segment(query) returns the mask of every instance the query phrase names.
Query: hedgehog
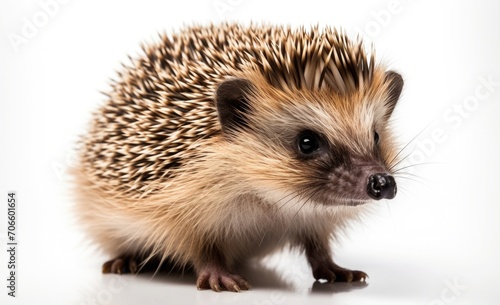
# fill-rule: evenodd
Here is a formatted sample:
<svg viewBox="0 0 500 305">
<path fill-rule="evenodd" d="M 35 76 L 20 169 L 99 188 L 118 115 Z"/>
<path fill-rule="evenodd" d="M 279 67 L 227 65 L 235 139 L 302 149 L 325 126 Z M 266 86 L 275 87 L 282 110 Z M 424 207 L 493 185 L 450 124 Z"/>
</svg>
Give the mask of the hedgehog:
<svg viewBox="0 0 500 305">
<path fill-rule="evenodd" d="M 400 74 L 375 61 L 374 50 L 366 51 L 361 39 L 350 40 L 344 31 L 329 27 L 304 27 L 228 23 L 189 26 L 171 35 L 161 34 L 157 42 L 143 45 L 143 52 L 127 64 L 112 83 L 105 102 L 94 114 L 87 134 L 82 136 L 78 165 L 73 170 L 76 211 L 89 235 L 111 259 L 103 264 L 103 273 L 137 273 L 149 262 L 195 270 L 197 289 L 227 290 L 236 292 L 249 289 L 250 285 L 237 271 L 250 258 L 258 258 L 288 246 L 304 253 L 316 280 L 337 281 L 366 281 L 367 273 L 341 267 L 334 262 L 331 246 L 351 223 L 360 220 L 376 200 L 394 198 L 397 192 L 394 169 L 398 158 L 395 140 L 391 132 L 390 118 L 402 92 L 403 80 Z"/>
</svg>

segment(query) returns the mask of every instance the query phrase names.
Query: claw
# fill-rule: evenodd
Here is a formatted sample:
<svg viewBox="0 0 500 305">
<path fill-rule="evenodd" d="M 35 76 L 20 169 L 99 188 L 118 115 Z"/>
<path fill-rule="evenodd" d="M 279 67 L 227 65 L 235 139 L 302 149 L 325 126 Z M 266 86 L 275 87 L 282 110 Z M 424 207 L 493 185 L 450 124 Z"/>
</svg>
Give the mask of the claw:
<svg viewBox="0 0 500 305">
<path fill-rule="evenodd" d="M 134 258 L 130 257 L 118 257 L 116 258 L 111 260 L 104 263 L 102 267 L 102 273 L 110 273 L 119 274 L 130 273 L 134 274 L 138 272 L 137 264 Z"/>
<path fill-rule="evenodd" d="M 353 271 L 354 281 L 366 281 L 366 278 L 370 277 L 364 272 L 360 271 Z"/>
<path fill-rule="evenodd" d="M 234 286 L 233 284 L 233 291 L 236 292 L 240 292 L 241 291 L 240 287 L 237 287 L 239 286 L 235 284 Z"/>
<path fill-rule="evenodd" d="M 367 274 L 361 271 L 355 270 L 350 270 L 339 266 L 334 263 L 330 262 L 326 262 L 320 265 L 319 265 L 313 269 L 313 274 L 316 280 L 325 279 L 329 282 L 336 282 L 334 281 L 343 282 L 348 282 L 348 283 L 352 282 L 365 281 L 368 276 Z"/>
<path fill-rule="evenodd" d="M 222 270 L 220 268 L 208 267 L 201 272 L 199 272 L 196 285 L 197 285 L 198 290 L 209 288 L 216 292 L 224 290 L 235 292 L 241 292 L 241 290 L 247 290 L 251 287 L 246 280 L 241 277 Z"/>
</svg>

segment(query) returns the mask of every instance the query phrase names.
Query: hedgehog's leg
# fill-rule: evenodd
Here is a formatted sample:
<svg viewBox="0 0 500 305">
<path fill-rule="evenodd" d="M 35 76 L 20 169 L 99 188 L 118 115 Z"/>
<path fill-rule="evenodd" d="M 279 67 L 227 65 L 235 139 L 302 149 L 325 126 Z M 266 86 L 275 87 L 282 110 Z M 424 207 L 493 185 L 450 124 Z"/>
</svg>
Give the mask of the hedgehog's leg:
<svg viewBox="0 0 500 305">
<path fill-rule="evenodd" d="M 321 241 L 317 239 L 310 239 L 305 242 L 305 250 L 308 261 L 312 269 L 314 278 L 317 280 L 323 279 L 329 282 L 337 281 L 342 282 L 363 281 L 369 276 L 365 273 L 357 270 L 350 270 L 339 266 L 333 262 L 331 252 L 327 241 Z"/>
<path fill-rule="evenodd" d="M 128 273 L 134 274 L 138 272 L 138 267 L 136 259 L 134 256 L 127 255 L 123 255 L 115 258 L 104 263 L 102 267 L 102 272 L 105 273 L 123 274 Z"/>
<path fill-rule="evenodd" d="M 227 266 L 228 260 L 216 246 L 213 245 L 206 247 L 207 251 L 203 251 L 203 259 L 194 264 L 197 275 L 197 280 L 196 284 L 198 289 L 211 289 L 214 291 L 219 292 L 222 290 L 226 290 L 235 292 L 239 292 L 242 290 L 248 290 L 250 287 L 249 283 L 239 275 L 233 274 Z"/>
<path fill-rule="evenodd" d="M 218 265 L 207 265 L 197 269 L 197 282 L 196 284 L 198 289 L 211 289 L 219 293 L 222 290 L 226 290 L 235 292 L 239 292 L 242 290 L 248 290 L 250 287 L 249 283 L 243 278 L 240 276 L 227 271 L 227 269 Z"/>
</svg>

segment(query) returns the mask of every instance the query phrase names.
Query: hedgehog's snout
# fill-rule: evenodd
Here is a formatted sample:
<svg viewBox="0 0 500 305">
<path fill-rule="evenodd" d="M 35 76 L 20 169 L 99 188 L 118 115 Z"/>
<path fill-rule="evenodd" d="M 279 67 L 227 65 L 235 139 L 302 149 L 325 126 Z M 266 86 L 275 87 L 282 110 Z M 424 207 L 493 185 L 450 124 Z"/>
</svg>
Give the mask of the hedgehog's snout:
<svg viewBox="0 0 500 305">
<path fill-rule="evenodd" d="M 376 200 L 385 199 L 391 199 L 395 197 L 397 192 L 397 188 L 395 180 L 391 175 L 383 173 L 377 173 L 369 176 L 367 186 L 367 192 L 370 197 Z"/>
</svg>

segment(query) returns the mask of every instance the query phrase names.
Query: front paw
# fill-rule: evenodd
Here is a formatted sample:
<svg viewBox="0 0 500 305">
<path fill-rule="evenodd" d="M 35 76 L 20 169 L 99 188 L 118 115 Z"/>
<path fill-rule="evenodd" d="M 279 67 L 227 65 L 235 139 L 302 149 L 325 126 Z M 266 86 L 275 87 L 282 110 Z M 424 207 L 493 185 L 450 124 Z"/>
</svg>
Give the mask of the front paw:
<svg viewBox="0 0 500 305">
<path fill-rule="evenodd" d="M 129 273 L 134 274 L 138 272 L 138 266 L 136 260 L 133 256 L 128 256 L 124 255 L 115 258 L 104 263 L 102 267 L 102 273 L 107 273 L 122 274 Z"/>
<path fill-rule="evenodd" d="M 326 262 L 313 267 L 313 275 L 316 280 L 325 280 L 328 282 L 336 282 L 334 281 L 342 282 L 365 281 L 368 276 L 365 272 L 360 271 L 356 270 L 350 270 L 339 266 L 334 263 Z"/>
<path fill-rule="evenodd" d="M 222 268 L 218 267 L 205 267 L 198 271 L 197 282 L 197 288 L 201 290 L 209 288 L 216 292 L 220 292 L 221 290 L 225 290 L 235 292 L 239 292 L 242 290 L 247 290 L 251 287 L 248 282 L 240 276 L 228 272 Z"/>
</svg>

